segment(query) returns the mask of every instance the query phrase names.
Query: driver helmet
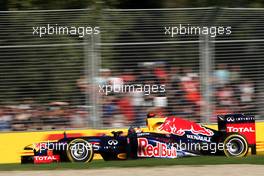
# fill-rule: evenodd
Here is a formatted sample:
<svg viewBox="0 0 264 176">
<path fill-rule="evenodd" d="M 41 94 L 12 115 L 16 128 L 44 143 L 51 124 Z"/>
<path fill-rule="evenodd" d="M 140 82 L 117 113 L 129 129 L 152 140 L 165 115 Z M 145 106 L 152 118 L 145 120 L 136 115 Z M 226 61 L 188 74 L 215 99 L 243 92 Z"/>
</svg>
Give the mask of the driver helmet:
<svg viewBox="0 0 264 176">
<path fill-rule="evenodd" d="M 156 116 L 156 114 L 152 112 L 150 112 L 147 114 L 147 118 L 152 118 Z"/>
</svg>

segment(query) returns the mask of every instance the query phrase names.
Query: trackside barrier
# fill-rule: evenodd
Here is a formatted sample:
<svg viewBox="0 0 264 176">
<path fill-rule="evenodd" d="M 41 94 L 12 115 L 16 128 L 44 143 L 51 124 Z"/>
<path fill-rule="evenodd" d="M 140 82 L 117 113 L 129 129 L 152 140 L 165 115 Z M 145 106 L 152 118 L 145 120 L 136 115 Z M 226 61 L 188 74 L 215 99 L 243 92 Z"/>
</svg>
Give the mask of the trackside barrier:
<svg viewBox="0 0 264 176">
<path fill-rule="evenodd" d="M 0 133 L 0 139 L 1 143 L 0 148 L 0 162 L 1 164 L 8 163 L 20 163 L 20 159 L 21 155 L 25 155 L 23 148 L 28 145 L 40 142 L 49 141 L 55 141 L 61 138 L 63 138 L 64 134 L 63 136 L 64 131 L 63 130 L 59 130 L 57 131 L 34 132 L 18 132 Z M 67 130 L 66 132 L 67 136 L 99 136 L 105 134 L 111 134 L 111 131 L 117 130 L 116 129 L 106 130 L 99 130 L 85 129 L 83 130 Z M 264 133 L 263 135 L 264 127 L 264 122 L 257 122 L 256 125 L 256 129 L 257 151 L 257 155 L 264 155 Z M 206 125 L 209 127 L 215 129 L 217 129 L 217 125 Z M 95 159 L 100 159 L 101 157 L 99 156 L 95 156 Z M 119 130 L 127 131 L 127 129 L 118 129 Z M 146 130 L 148 129 L 144 129 L 142 130 Z"/>
</svg>

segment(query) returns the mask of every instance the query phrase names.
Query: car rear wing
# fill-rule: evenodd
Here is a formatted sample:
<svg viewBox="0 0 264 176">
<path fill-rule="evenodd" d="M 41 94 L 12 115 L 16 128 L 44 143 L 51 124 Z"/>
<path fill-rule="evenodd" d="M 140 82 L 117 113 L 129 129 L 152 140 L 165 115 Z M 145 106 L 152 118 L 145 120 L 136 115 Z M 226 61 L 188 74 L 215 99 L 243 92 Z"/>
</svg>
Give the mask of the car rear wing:
<svg viewBox="0 0 264 176">
<path fill-rule="evenodd" d="M 219 115 L 217 116 L 218 122 L 218 129 L 219 131 L 223 131 L 228 133 L 233 132 L 238 133 L 242 135 L 247 139 L 248 143 L 251 148 L 251 154 L 256 154 L 256 135 L 255 118 L 253 115 L 237 114 L 229 114 L 225 115 Z"/>
</svg>

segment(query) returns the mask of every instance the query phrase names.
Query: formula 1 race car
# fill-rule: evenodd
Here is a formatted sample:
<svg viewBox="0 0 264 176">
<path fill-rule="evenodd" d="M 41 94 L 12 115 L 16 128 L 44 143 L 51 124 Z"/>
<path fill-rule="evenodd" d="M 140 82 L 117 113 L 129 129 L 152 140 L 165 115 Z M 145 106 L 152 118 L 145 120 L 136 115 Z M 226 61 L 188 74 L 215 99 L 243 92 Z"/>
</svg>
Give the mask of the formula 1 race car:
<svg viewBox="0 0 264 176">
<path fill-rule="evenodd" d="M 256 153 L 255 116 L 240 114 L 218 115 L 218 131 L 191 121 L 172 116 L 163 118 L 152 117 L 147 119 L 147 128 L 142 130 L 141 128 L 129 127 L 128 132 L 120 131 L 112 131 L 112 135 L 92 136 L 82 137 L 68 137 L 65 133 L 63 138 L 55 142 L 40 143 L 34 147 L 31 145 L 24 148 L 25 151 L 32 151 L 32 155 L 21 156 L 21 163 L 37 163 L 66 162 L 89 162 L 93 160 L 94 154 L 100 154 L 104 160 L 115 160 L 145 158 L 149 158 L 153 157 L 160 158 L 175 158 L 187 156 L 216 155 L 223 155 L 232 157 L 239 157 L 246 156 L 250 147 L 252 155 Z"/>
</svg>

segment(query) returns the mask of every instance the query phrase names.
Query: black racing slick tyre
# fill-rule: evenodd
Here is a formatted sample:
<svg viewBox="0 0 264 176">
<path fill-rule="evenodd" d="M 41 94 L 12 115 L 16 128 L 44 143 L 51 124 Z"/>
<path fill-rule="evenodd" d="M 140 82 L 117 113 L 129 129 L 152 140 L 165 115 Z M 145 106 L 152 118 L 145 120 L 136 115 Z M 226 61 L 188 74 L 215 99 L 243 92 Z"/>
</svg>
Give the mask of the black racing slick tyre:
<svg viewBox="0 0 264 176">
<path fill-rule="evenodd" d="M 21 164 L 35 163 L 34 162 L 34 156 L 21 156 Z"/>
<path fill-rule="evenodd" d="M 230 134 L 228 135 L 227 135 L 223 142 L 224 146 L 224 154 L 228 157 L 243 157 L 247 155 L 249 147 L 248 144 L 247 140 L 242 135 L 236 134 Z"/>
<path fill-rule="evenodd" d="M 66 153 L 69 160 L 69 161 L 74 162 L 88 162 L 92 161 L 94 154 L 93 148 L 91 144 L 85 140 L 83 139 L 78 138 L 69 142 L 67 148 Z"/>
</svg>

